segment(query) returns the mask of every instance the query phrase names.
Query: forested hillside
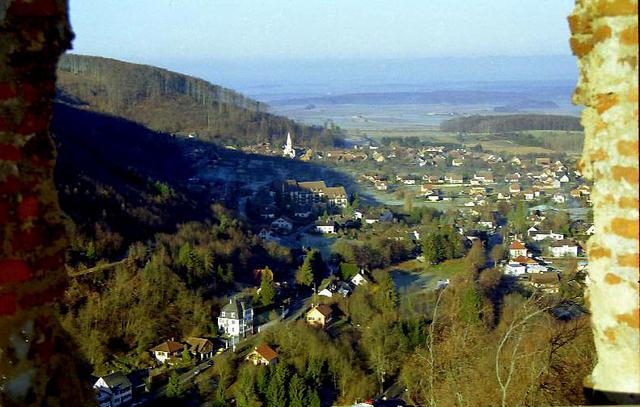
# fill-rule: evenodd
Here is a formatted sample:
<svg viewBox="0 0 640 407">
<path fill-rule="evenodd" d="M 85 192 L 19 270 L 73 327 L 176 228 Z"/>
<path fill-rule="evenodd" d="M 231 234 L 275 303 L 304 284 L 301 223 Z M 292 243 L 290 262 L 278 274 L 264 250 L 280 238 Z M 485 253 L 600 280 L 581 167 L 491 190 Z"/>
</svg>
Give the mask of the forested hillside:
<svg viewBox="0 0 640 407">
<path fill-rule="evenodd" d="M 526 114 L 519 114 L 515 115 L 479 116 L 474 116 L 450 119 L 441 123 L 440 127 L 441 131 L 456 132 L 481 133 L 495 133 L 519 131 L 534 130 L 550 130 L 579 131 L 583 130 L 579 117 L 554 115 Z"/>
<path fill-rule="evenodd" d="M 177 223 L 204 218 L 209 207 L 184 188 L 185 181 L 191 173 L 189 161 L 180 153 L 180 141 L 166 134 L 155 132 L 137 124 L 123 119 L 55 103 L 51 127 L 58 152 L 55 180 L 62 208 L 73 221 L 74 229 L 70 261 L 74 263 L 79 261 L 90 264 L 98 258 L 113 258 L 120 255 L 133 242 L 150 238 L 156 233 L 172 231 Z"/>
<path fill-rule="evenodd" d="M 284 143 L 287 131 L 295 135 L 296 143 L 313 147 L 332 145 L 340 139 L 339 129 L 300 125 L 289 119 L 268 113 L 266 105 L 243 96 L 231 90 L 211 84 L 203 80 L 155 67 L 135 64 L 99 57 L 68 54 L 62 57 L 58 66 L 58 101 L 82 108 L 116 115 L 142 124 L 154 130 L 182 134 L 194 133 L 207 140 L 214 140 L 221 143 L 242 145 L 269 142 L 277 145 Z"/>
</svg>

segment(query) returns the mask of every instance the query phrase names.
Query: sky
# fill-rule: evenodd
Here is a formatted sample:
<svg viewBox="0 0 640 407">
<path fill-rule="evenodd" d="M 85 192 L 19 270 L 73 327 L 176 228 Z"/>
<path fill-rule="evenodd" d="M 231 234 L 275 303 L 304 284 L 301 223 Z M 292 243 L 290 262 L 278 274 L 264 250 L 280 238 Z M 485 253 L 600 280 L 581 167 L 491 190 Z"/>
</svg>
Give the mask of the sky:
<svg viewBox="0 0 640 407">
<path fill-rule="evenodd" d="M 564 56 L 563 61 L 570 61 L 569 32 L 566 17 L 573 8 L 574 0 L 70 0 L 71 25 L 76 34 L 72 52 L 95 55 L 160 66 L 237 85 L 253 78 L 278 81 L 294 77 L 296 72 L 309 66 L 309 61 L 326 61 L 326 65 L 340 65 L 342 61 L 409 60 L 449 57 L 480 58 L 482 64 L 489 66 L 496 63 L 486 57 L 519 57 L 547 55 Z M 401 72 L 390 76 L 391 81 L 403 76 Z M 317 78 L 339 75 L 321 73 Z"/>
</svg>

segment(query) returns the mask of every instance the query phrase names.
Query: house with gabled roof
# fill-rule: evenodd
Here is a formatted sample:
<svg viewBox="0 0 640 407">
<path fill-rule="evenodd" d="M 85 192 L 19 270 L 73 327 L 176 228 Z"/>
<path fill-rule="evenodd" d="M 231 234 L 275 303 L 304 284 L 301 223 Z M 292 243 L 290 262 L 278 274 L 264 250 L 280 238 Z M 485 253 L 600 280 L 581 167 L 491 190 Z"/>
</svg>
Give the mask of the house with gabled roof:
<svg viewBox="0 0 640 407">
<path fill-rule="evenodd" d="M 155 358 L 157 360 L 161 363 L 171 363 L 171 360 L 180 357 L 184 349 L 184 345 L 171 339 L 163 342 L 151 349 L 151 351 Z"/>
<path fill-rule="evenodd" d="M 459 174 L 447 173 L 444 177 L 445 182 L 447 182 L 451 184 L 460 184 L 464 183 L 463 176 Z"/>
<path fill-rule="evenodd" d="M 305 320 L 309 325 L 323 328 L 327 326 L 332 319 L 332 315 L 333 311 L 329 305 L 324 304 L 320 304 L 313 307 L 307 312 L 305 316 Z"/>
<path fill-rule="evenodd" d="M 225 334 L 231 337 L 246 337 L 247 334 L 253 333 L 253 322 L 254 314 L 250 298 L 247 297 L 243 298 L 232 298 L 222 309 L 220 315 L 217 320 L 218 328 Z"/>
<path fill-rule="evenodd" d="M 529 283 L 532 286 L 536 289 L 548 293 L 558 293 L 560 284 L 560 274 L 556 272 L 548 272 L 544 273 L 532 274 Z"/>
<path fill-rule="evenodd" d="M 123 372 L 119 371 L 101 377 L 94 383 L 93 387 L 97 392 L 96 396 L 99 407 L 116 407 L 131 402 L 133 395 L 133 387 L 131 382 Z"/>
<path fill-rule="evenodd" d="M 521 242 L 516 240 L 516 241 L 512 242 L 509 247 L 509 252 L 510 258 L 514 258 L 522 256 L 523 257 L 527 257 L 528 255 L 528 251 L 525 245 Z"/>
<path fill-rule="evenodd" d="M 275 220 L 271 223 L 271 228 L 278 231 L 287 233 L 290 232 L 293 228 L 293 222 L 292 220 L 285 216 L 281 216 Z"/>
<path fill-rule="evenodd" d="M 556 241 L 551 244 L 549 248 L 550 252 L 553 257 L 563 257 L 568 256 L 573 257 L 577 257 L 580 249 L 578 245 L 572 242 L 565 240 Z"/>
<path fill-rule="evenodd" d="M 189 351 L 195 356 L 196 360 L 201 361 L 206 360 L 212 357 L 214 352 L 214 347 L 213 343 L 209 340 L 205 338 L 193 337 L 187 337 L 186 342 L 189 346 Z"/>
<path fill-rule="evenodd" d="M 278 359 L 278 353 L 274 350 L 267 344 L 261 344 L 248 354 L 245 359 L 250 362 L 257 366 L 259 364 L 267 366 L 269 365 L 276 364 Z"/>
<path fill-rule="evenodd" d="M 360 270 L 357 274 L 352 277 L 350 281 L 355 286 L 365 285 L 371 282 L 370 278 L 369 277 L 365 275 L 364 270 Z"/>
</svg>

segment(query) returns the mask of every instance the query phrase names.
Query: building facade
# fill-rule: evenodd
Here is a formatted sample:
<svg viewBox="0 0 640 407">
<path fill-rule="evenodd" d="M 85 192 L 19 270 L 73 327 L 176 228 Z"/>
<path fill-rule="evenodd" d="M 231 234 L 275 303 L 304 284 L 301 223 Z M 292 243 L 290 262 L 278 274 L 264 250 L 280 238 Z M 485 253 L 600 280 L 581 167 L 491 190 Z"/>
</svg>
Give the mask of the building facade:
<svg viewBox="0 0 640 407">
<path fill-rule="evenodd" d="M 219 330 L 225 334 L 232 337 L 246 337 L 247 334 L 253 334 L 253 322 L 254 314 L 250 299 L 246 298 L 241 299 L 233 298 L 222 309 L 220 315 L 217 320 Z"/>
</svg>

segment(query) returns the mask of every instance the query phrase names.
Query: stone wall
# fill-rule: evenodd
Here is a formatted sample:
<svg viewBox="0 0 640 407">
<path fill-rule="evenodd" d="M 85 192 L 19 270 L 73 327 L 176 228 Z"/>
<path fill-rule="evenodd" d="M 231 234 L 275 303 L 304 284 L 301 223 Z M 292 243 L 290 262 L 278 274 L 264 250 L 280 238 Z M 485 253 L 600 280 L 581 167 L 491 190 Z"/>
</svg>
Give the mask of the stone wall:
<svg viewBox="0 0 640 407">
<path fill-rule="evenodd" d="M 68 22 L 66 0 L 0 0 L 0 406 L 24 405 L 69 406 L 85 404 L 87 395 L 86 385 L 79 382 L 80 367 L 76 362 L 73 349 L 57 321 L 54 304 L 63 294 L 67 281 L 63 263 L 67 242 L 65 228 L 53 182 L 53 170 L 55 163 L 55 150 L 48 131 L 52 100 L 55 90 L 55 69 L 59 55 L 70 46 L 72 35 Z"/>
<path fill-rule="evenodd" d="M 592 197 L 594 208 L 595 233 L 588 243 L 589 267 L 587 298 L 592 314 L 593 329 L 598 361 L 586 384 L 597 391 L 623 394 L 640 393 L 639 270 L 638 109 L 638 29 L 637 0 L 577 0 L 575 9 L 569 19 L 572 36 L 570 41 L 573 52 L 578 58 L 580 77 L 574 96 L 574 103 L 585 105 L 582 118 L 586 138 L 581 164 L 584 175 L 593 180 Z"/>
</svg>

